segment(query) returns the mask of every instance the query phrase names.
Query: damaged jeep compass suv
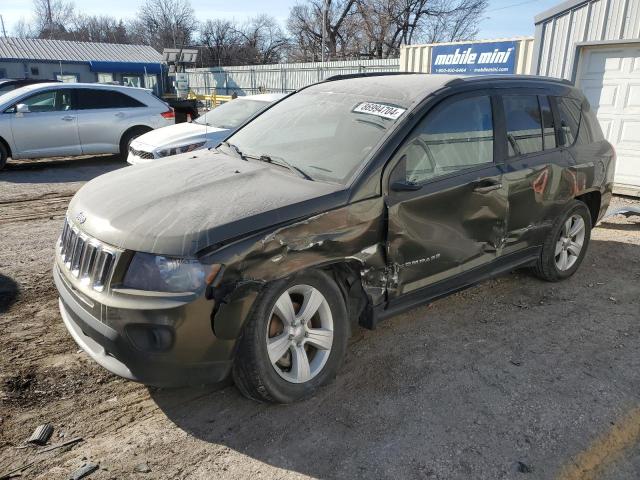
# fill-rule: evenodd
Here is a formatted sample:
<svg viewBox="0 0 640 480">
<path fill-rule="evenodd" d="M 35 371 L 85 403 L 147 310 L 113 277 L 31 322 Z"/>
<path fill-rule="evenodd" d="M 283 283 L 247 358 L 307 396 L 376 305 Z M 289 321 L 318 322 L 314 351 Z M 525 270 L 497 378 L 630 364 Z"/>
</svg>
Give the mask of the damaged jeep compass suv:
<svg viewBox="0 0 640 480">
<path fill-rule="evenodd" d="M 582 93 L 566 82 L 538 77 L 463 77 L 409 75 L 343 76 L 307 87 L 271 106 L 213 150 L 185 154 L 163 162 L 108 173 L 86 184 L 72 199 L 57 249 L 54 271 L 63 321 L 78 344 L 101 365 L 120 376 L 154 385 L 195 384 L 220 381 L 231 374 L 242 393 L 258 401 L 291 402 L 307 396 L 335 376 L 343 360 L 350 331 L 359 324 L 372 329 L 381 319 L 520 266 L 530 266 L 544 280 L 555 281 L 570 277 L 580 265 L 588 246 L 591 228 L 603 215 L 611 196 L 615 157 Z"/>
</svg>

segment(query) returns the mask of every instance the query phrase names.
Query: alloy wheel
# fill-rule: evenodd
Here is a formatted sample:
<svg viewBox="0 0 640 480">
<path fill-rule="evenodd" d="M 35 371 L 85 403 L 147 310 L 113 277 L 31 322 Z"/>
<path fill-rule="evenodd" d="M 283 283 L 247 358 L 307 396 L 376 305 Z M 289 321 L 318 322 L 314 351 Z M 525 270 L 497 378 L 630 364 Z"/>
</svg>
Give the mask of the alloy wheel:
<svg viewBox="0 0 640 480">
<path fill-rule="evenodd" d="M 558 270 L 563 271 L 569 270 L 575 264 L 579 257 L 583 247 L 584 243 L 586 228 L 584 219 L 579 214 L 574 214 L 565 221 L 555 248 L 555 263 Z"/>
<path fill-rule="evenodd" d="M 286 290 L 277 300 L 271 312 L 266 332 L 267 350 L 271 364 L 278 374 L 285 380 L 292 383 L 303 383 L 309 381 L 321 372 L 330 355 L 333 342 L 334 329 L 332 313 L 328 302 L 319 290 L 309 285 L 295 285 Z"/>
</svg>

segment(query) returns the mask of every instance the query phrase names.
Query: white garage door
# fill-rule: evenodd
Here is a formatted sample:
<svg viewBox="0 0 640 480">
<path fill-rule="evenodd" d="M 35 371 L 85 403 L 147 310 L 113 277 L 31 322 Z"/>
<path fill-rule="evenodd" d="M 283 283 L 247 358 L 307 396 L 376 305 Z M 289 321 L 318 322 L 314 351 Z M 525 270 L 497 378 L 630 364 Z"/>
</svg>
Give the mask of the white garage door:
<svg viewBox="0 0 640 480">
<path fill-rule="evenodd" d="M 640 194 L 640 43 L 604 47 L 590 47 L 582 50 L 580 66 L 576 83 L 584 92 L 595 111 L 606 138 L 615 146 L 617 154 L 617 163 L 615 176 L 616 188 L 622 193 Z"/>
</svg>

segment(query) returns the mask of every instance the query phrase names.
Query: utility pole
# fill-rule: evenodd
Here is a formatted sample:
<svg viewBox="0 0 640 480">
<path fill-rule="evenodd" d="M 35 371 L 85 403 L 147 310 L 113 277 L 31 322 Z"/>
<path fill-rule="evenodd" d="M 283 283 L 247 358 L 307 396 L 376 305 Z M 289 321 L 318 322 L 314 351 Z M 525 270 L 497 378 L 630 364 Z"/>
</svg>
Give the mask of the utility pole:
<svg viewBox="0 0 640 480">
<path fill-rule="evenodd" d="M 321 53 L 321 61 L 324 65 L 325 57 L 325 44 L 326 28 L 327 14 L 328 0 L 324 0 L 323 4 L 322 21 L 322 30 Z"/>
</svg>

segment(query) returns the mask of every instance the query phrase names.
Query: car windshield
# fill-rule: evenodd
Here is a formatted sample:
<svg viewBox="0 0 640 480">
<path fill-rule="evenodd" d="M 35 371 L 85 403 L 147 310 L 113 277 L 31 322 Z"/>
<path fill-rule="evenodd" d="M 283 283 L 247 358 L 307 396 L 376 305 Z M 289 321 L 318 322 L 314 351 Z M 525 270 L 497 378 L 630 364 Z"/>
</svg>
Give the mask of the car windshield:
<svg viewBox="0 0 640 480">
<path fill-rule="evenodd" d="M 386 101 L 354 93 L 329 92 L 308 89 L 295 94 L 272 107 L 229 138 L 226 143 L 234 146 L 236 150 L 249 157 L 279 159 L 300 170 L 313 179 L 345 184 L 349 181 L 365 159 L 405 109 Z"/>
<path fill-rule="evenodd" d="M 217 128 L 230 129 L 235 129 L 262 109 L 268 106 L 269 102 L 254 100 L 236 99 L 223 104 L 216 108 L 197 118 L 194 122 L 205 125 Z"/>
</svg>

